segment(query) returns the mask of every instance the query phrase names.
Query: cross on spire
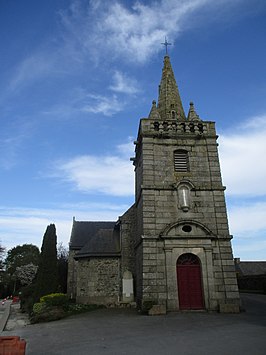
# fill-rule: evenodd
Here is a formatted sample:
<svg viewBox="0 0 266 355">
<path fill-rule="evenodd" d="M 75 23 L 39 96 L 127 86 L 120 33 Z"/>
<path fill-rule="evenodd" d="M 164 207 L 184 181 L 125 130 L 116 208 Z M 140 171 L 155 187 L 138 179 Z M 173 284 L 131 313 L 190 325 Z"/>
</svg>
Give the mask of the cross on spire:
<svg viewBox="0 0 266 355">
<path fill-rule="evenodd" d="M 168 42 L 166 36 L 165 38 L 165 42 L 164 43 L 160 43 L 165 46 L 166 50 L 166 56 L 168 53 L 167 46 L 172 44 Z"/>
</svg>

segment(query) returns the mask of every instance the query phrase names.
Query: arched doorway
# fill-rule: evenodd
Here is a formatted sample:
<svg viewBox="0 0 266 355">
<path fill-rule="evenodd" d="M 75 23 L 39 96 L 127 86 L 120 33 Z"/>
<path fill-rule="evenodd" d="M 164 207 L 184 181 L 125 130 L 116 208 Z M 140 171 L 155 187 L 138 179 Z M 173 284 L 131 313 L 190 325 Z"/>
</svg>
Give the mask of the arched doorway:
<svg viewBox="0 0 266 355">
<path fill-rule="evenodd" d="M 201 271 L 201 267 L 199 258 L 195 255 L 191 253 L 182 254 L 178 259 L 176 265 L 177 271 L 177 280 L 179 300 L 179 306 L 180 310 L 192 310 L 203 309 L 204 307 Z"/>
</svg>

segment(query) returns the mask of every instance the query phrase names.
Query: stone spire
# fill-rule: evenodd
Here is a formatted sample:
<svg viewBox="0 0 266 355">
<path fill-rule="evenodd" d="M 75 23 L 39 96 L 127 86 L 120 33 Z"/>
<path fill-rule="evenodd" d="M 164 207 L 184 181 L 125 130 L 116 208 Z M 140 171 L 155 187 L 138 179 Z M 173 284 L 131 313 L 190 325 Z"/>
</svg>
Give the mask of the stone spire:
<svg viewBox="0 0 266 355">
<path fill-rule="evenodd" d="M 168 54 L 164 58 L 164 66 L 162 71 L 162 75 L 161 82 L 159 88 L 158 109 L 161 119 L 165 120 L 174 118 L 178 120 L 182 120 L 186 119 L 186 118 L 179 93 L 178 89 L 172 68 Z"/>
</svg>

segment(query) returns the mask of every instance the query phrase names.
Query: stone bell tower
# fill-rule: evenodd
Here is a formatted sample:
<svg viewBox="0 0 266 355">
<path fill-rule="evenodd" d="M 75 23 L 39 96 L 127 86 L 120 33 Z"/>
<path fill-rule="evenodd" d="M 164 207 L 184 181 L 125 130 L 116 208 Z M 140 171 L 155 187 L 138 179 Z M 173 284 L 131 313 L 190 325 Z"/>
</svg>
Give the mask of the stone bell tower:
<svg viewBox="0 0 266 355">
<path fill-rule="evenodd" d="M 229 233 L 224 192 L 225 188 L 222 184 L 216 138 L 215 122 L 201 120 L 197 114 L 192 102 L 186 118 L 168 54 L 164 59 L 161 82 L 159 88 L 158 106 L 154 100 L 148 118 L 141 119 L 139 129 L 134 158 L 135 172 L 135 197 L 136 219 L 135 246 L 136 259 L 135 268 L 137 302 L 142 307 L 148 304 L 167 310 L 183 310 L 196 309 L 217 310 L 223 312 L 239 312 L 239 297 L 231 246 L 232 237 Z"/>
</svg>

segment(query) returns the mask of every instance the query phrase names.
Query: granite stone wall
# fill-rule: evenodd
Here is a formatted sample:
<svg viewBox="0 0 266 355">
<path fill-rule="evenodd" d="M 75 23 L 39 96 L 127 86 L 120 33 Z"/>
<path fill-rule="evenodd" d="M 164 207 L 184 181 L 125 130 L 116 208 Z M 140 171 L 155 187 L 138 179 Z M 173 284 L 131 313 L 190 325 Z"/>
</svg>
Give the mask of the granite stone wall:
<svg viewBox="0 0 266 355">
<path fill-rule="evenodd" d="M 76 299 L 77 278 L 77 261 L 73 259 L 76 253 L 76 251 L 74 250 L 69 250 L 68 263 L 68 268 L 67 287 L 67 292 L 68 296 L 72 299 Z"/>
<path fill-rule="evenodd" d="M 94 257 L 87 259 L 80 259 L 78 263 L 77 282 L 77 294 L 76 299 L 78 303 L 89 304 L 117 305 L 119 303 L 120 295 L 120 284 L 121 280 L 120 267 L 120 259 L 117 257 Z"/>
<path fill-rule="evenodd" d="M 184 253 L 190 252 L 196 254 L 201 262 L 202 277 L 205 307 L 210 310 L 238 310 L 239 297 L 233 260 L 224 193 L 225 188 L 222 184 L 214 122 L 202 122 L 202 132 L 199 134 L 191 129 L 191 123 L 186 122 L 181 124 L 169 120 L 158 124 L 150 119 L 141 119 L 136 149 L 136 158 L 135 162 L 137 181 L 136 192 L 137 224 L 143 227 L 137 231 L 138 250 L 136 262 L 142 270 L 142 277 L 138 276 L 137 283 L 137 293 L 142 303 L 147 300 L 156 302 L 157 304 L 166 305 L 168 309 L 175 310 L 179 309 L 176 273 L 176 264 L 178 257 Z M 174 152 L 177 148 L 188 151 L 189 169 L 185 172 L 177 172 L 174 168 Z M 187 209 L 182 208 L 179 190 L 183 185 L 188 190 L 189 204 Z M 191 227 L 191 232 L 184 232 L 182 228 L 185 224 Z"/>
<path fill-rule="evenodd" d="M 120 217 L 120 223 L 121 245 L 121 274 L 123 275 L 125 271 L 130 271 L 134 276 L 134 278 L 136 274 L 135 269 L 135 248 L 134 250 L 135 242 L 136 220 L 136 209 L 134 204 L 124 215 Z"/>
</svg>

